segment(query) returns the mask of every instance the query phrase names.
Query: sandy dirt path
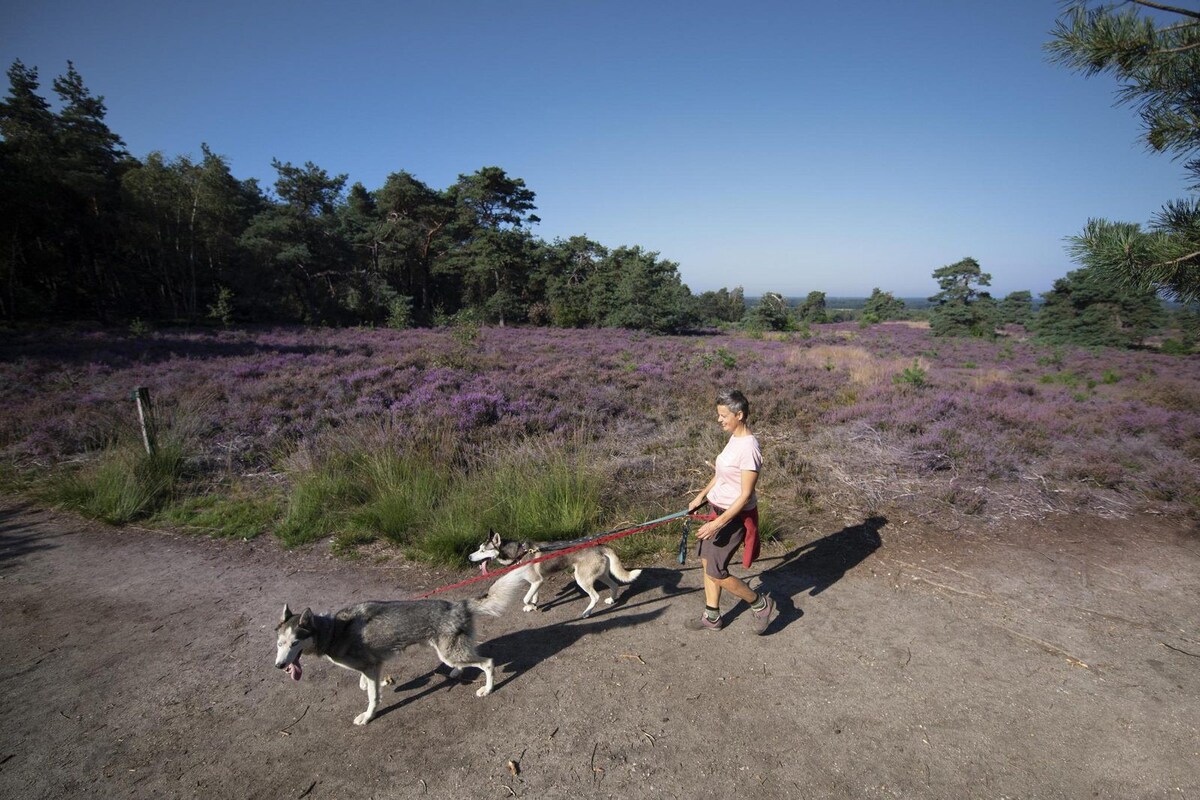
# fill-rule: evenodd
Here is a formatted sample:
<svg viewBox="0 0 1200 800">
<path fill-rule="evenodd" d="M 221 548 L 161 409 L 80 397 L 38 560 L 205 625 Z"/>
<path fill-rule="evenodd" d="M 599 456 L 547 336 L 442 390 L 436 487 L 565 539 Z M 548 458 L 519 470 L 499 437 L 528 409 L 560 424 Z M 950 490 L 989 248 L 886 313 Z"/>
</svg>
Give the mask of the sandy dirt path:
<svg viewBox="0 0 1200 800">
<path fill-rule="evenodd" d="M 651 565 L 618 605 L 586 621 L 574 618 L 584 606 L 559 577 L 543 588 L 543 598 L 559 596 L 544 613 L 513 612 L 480 622 L 481 650 L 497 660 L 497 691 L 485 698 L 447 675 L 430 649 L 413 648 L 393 664 L 399 686 L 384 690 L 384 713 L 364 729 L 350 724 L 366 702 L 352 674 L 311 658 L 299 684 L 273 668 L 274 626 L 283 603 L 327 612 L 356 600 L 408 597 L 463 576 L 410 565 L 346 563 L 315 549 L 287 552 L 270 541 L 225 542 L 106 527 L 0 500 L 0 797 L 408 798 L 727 797 L 804 798 L 1199 798 L 1200 787 L 1200 535 L 1162 520 L 1060 519 L 992 534 L 920 530 L 913 522 L 876 520 L 818 526 L 799 548 L 770 550 L 753 571 L 782 602 L 781 616 L 762 638 L 751 635 L 742 607 L 726 607 L 727 629 L 717 633 L 685 631 L 683 621 L 703 605 L 695 563 Z"/>
</svg>

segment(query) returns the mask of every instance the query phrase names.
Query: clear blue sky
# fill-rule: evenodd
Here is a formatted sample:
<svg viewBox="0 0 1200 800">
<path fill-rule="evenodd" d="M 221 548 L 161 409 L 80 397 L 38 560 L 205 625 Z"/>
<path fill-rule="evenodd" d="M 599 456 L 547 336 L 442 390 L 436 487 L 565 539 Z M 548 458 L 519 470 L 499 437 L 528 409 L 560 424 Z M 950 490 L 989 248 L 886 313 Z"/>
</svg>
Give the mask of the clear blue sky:
<svg viewBox="0 0 1200 800">
<path fill-rule="evenodd" d="M 542 239 L 584 234 L 609 247 L 638 244 L 676 262 L 693 292 L 741 284 L 748 293 L 866 295 L 875 285 L 904 297 L 932 294 L 935 268 L 973 255 L 992 276 L 995 296 L 1019 289 L 1043 291 L 1073 267 L 1062 243 L 1092 216 L 1145 223 L 1168 200 L 1186 195 L 1182 165 L 1145 150 L 1134 110 L 1114 107 L 1114 81 L 1104 77 L 1087 79 L 1045 62 L 1042 48 L 1059 10 L 1057 0 L 861 0 L 857 2 L 578 2 L 574 0 L 315 2 L 311 0 L 111 0 L 1 0 L 0 58 L 39 68 L 44 96 L 54 100 L 50 82 L 73 60 L 91 91 L 106 98 L 109 124 L 134 154 L 198 155 L 201 141 L 229 159 L 235 175 L 273 185 L 272 157 L 298 164 L 308 161 L 376 190 L 390 172 L 406 170 L 439 190 L 482 166 L 498 165 L 536 191 Z"/>
</svg>

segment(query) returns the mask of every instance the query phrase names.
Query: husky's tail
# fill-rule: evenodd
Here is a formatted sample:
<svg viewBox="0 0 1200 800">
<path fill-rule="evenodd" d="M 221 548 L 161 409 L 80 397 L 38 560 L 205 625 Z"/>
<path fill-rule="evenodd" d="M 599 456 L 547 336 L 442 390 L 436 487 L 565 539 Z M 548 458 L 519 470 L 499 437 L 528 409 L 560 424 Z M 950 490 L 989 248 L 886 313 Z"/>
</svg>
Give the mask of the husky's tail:
<svg viewBox="0 0 1200 800">
<path fill-rule="evenodd" d="M 467 600 L 469 609 L 474 613 L 481 613 L 493 616 L 499 616 L 528 588 L 529 582 L 526 576 L 530 567 L 525 566 L 502 575 L 491 587 L 484 598 Z"/>
<path fill-rule="evenodd" d="M 611 574 L 619 580 L 625 583 L 635 580 L 641 573 L 642 569 L 635 569 L 630 571 L 626 571 L 615 552 L 608 548 L 604 548 L 603 552 L 608 562 Z"/>
</svg>

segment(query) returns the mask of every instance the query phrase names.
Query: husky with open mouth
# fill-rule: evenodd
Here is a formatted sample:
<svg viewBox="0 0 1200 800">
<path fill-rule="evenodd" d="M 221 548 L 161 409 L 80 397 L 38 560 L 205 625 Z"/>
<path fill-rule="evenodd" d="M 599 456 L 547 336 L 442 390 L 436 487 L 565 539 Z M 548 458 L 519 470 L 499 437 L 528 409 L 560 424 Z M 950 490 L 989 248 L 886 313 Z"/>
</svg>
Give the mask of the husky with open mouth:
<svg viewBox="0 0 1200 800">
<path fill-rule="evenodd" d="M 368 693 L 368 708 L 354 719 L 355 725 L 366 725 L 375 715 L 379 700 L 381 668 L 387 660 L 413 644 L 428 643 L 435 649 L 441 661 L 452 668 L 451 676 L 457 677 L 467 666 L 483 670 L 486 684 L 475 693 L 482 698 L 493 690 L 493 659 L 479 656 L 474 641 L 474 621 L 479 613 L 498 617 L 524 589 L 523 569 L 500 577 L 484 598 L 455 601 L 436 599 L 362 602 L 328 615 L 315 614 L 308 608 L 297 614 L 285 605 L 277 628 L 276 668 L 285 670 L 293 680 L 301 680 L 301 655 L 323 656 L 336 665 L 360 673 L 360 687 Z"/>
</svg>

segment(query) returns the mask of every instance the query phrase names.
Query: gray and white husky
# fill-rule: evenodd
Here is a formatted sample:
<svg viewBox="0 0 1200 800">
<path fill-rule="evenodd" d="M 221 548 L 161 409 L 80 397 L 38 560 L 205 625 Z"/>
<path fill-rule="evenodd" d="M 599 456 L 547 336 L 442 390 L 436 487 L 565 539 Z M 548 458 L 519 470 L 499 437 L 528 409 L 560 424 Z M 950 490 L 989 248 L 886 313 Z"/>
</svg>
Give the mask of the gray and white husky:
<svg viewBox="0 0 1200 800">
<path fill-rule="evenodd" d="M 612 605 L 619 584 L 612 579 L 627 583 L 636 579 L 642 573 L 641 569 L 626 571 L 615 552 L 607 546 L 598 546 L 569 552 L 561 556 L 534 563 L 508 574 L 523 576 L 531 585 L 523 600 L 526 612 L 537 609 L 538 592 L 545 575 L 572 568 L 576 584 L 589 596 L 590 601 L 581 616 L 588 617 L 599 600 L 599 595 L 594 585 L 598 579 L 611 590 L 605 603 Z M 468 557 L 471 561 L 481 563 L 481 568 L 486 572 L 488 563 L 510 566 L 535 553 L 548 555 L 566 543 L 522 542 L 504 541 L 498 533 L 490 530 L 489 537 Z"/>
<path fill-rule="evenodd" d="M 370 601 L 347 607 L 331 615 L 315 614 L 308 608 L 297 615 L 285 604 L 277 630 L 276 668 L 285 669 L 293 680 L 301 680 L 300 655 L 323 656 L 336 665 L 360 673 L 360 687 L 368 693 L 368 708 L 354 719 L 355 725 L 366 725 L 375 715 L 379 701 L 381 669 L 385 661 L 413 644 L 428 643 L 435 649 L 441 661 L 452 668 L 451 676 L 457 677 L 465 667 L 475 667 L 483 671 L 486 684 L 475 693 L 482 698 L 493 690 L 493 659 L 479 656 L 474 643 L 474 622 L 477 614 L 500 615 L 522 591 L 525 578 L 518 570 L 500 577 L 484 598 L 453 601 L 430 599 L 399 601 Z"/>
</svg>

